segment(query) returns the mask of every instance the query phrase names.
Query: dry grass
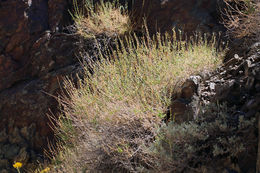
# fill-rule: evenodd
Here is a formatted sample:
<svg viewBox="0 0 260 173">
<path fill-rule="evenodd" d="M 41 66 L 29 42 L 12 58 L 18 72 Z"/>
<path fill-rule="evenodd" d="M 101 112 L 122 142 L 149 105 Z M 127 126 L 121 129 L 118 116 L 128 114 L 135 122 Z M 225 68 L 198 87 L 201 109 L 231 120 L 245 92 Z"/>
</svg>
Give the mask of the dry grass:
<svg viewBox="0 0 260 173">
<path fill-rule="evenodd" d="M 170 103 L 172 90 L 178 81 L 182 81 L 191 74 L 198 73 L 205 70 L 213 70 L 219 63 L 221 54 L 217 55 L 214 40 L 209 43 L 203 42 L 200 36 L 196 42 L 178 42 L 174 32 L 171 36 L 158 34 L 154 39 L 147 36 L 140 39 L 134 36 L 129 38 L 118 40 L 117 49 L 105 55 L 100 55 L 100 62 L 94 62 L 90 65 L 95 73 L 91 74 L 86 68 L 84 79 L 79 79 L 77 88 L 72 81 L 67 80 L 66 87 L 69 97 L 63 98 L 62 103 L 64 107 L 64 116 L 57 121 L 57 132 L 63 144 L 61 149 L 54 160 L 53 172 L 67 172 L 94 171 L 121 172 L 125 171 L 140 172 L 139 168 L 144 167 L 153 168 L 153 156 L 146 152 L 145 146 L 149 146 L 155 137 L 157 129 Z"/>
<path fill-rule="evenodd" d="M 110 37 L 124 34 L 131 31 L 131 25 L 129 16 L 127 11 L 127 7 L 120 5 L 118 1 L 108 2 L 101 1 L 95 4 L 90 0 L 86 0 L 83 8 L 80 8 L 76 0 L 74 2 L 74 14 L 72 14 L 78 34 L 86 38 L 93 37 L 99 35 L 105 35 Z"/>
<path fill-rule="evenodd" d="M 226 27 L 231 35 L 237 38 L 251 37 L 259 37 L 260 33 L 260 2 L 257 0 L 256 1 L 252 0 L 224 0 L 226 7 L 223 11 L 223 19 L 225 27 Z"/>
</svg>

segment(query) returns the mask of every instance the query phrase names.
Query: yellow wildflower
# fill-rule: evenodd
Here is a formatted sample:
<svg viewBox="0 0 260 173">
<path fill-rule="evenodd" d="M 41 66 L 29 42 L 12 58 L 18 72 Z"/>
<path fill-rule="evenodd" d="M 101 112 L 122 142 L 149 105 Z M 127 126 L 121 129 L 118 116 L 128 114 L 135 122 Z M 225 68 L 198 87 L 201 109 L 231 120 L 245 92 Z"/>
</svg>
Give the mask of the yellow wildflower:
<svg viewBox="0 0 260 173">
<path fill-rule="evenodd" d="M 20 162 L 15 162 L 13 165 L 14 168 L 18 169 L 22 167 L 22 163 Z"/>
<path fill-rule="evenodd" d="M 47 167 L 40 172 L 41 173 L 46 173 L 50 171 L 50 169 L 51 168 Z"/>
</svg>

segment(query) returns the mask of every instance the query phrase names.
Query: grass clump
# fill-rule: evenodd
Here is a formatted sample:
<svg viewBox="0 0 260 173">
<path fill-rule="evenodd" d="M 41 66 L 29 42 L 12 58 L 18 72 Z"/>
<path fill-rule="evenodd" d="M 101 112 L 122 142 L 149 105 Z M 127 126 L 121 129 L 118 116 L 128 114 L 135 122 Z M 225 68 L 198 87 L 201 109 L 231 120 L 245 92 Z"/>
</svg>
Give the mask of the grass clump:
<svg viewBox="0 0 260 173">
<path fill-rule="evenodd" d="M 81 8 L 78 4 L 77 0 L 74 0 L 74 14 L 72 14 L 73 19 L 75 22 L 76 29 L 78 34 L 86 38 L 91 38 L 98 35 L 103 35 L 111 37 L 118 35 L 122 35 L 126 33 L 131 31 L 131 25 L 129 16 L 127 11 L 127 7 L 119 4 L 118 0 L 114 0 L 113 2 L 100 0 L 99 2 L 95 3 L 91 0 L 85 0 Z"/>
<path fill-rule="evenodd" d="M 142 38 L 138 38 L 134 36 L 118 40 L 116 50 L 108 51 L 107 55 L 100 55 L 100 61 L 86 65 L 84 78 L 79 79 L 77 86 L 71 81 L 67 80 L 66 87 L 69 97 L 63 97 L 64 117 L 57 120 L 57 133 L 61 135 L 63 148 L 55 159 L 56 165 L 54 170 L 57 172 L 104 171 L 110 172 L 117 171 L 129 171 L 136 172 L 140 167 L 152 168 L 154 163 L 152 161 L 152 155 L 146 152 L 145 146 L 149 146 L 156 135 L 156 130 L 169 106 L 171 99 L 171 92 L 178 81 L 182 81 L 190 75 L 205 70 L 214 69 L 219 63 L 221 54 L 217 55 L 214 40 L 211 43 L 203 41 L 199 36 L 196 41 L 187 42 L 177 41 L 175 31 L 171 35 L 167 34 L 163 35 L 158 34 L 153 38 L 146 36 Z M 92 68 L 91 72 L 88 67 Z"/>
</svg>

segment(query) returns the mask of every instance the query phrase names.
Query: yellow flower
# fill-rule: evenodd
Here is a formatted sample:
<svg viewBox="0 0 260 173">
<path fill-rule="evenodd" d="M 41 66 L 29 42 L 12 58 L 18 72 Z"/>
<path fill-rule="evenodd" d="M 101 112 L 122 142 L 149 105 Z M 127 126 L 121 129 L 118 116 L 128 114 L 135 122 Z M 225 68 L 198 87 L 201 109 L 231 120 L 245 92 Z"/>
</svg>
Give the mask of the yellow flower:
<svg viewBox="0 0 260 173">
<path fill-rule="evenodd" d="M 14 168 L 18 169 L 22 167 L 22 163 L 20 162 L 15 162 L 13 165 Z"/>
<path fill-rule="evenodd" d="M 50 171 L 50 169 L 51 168 L 47 167 L 45 169 L 40 172 L 41 173 L 46 173 Z"/>
</svg>

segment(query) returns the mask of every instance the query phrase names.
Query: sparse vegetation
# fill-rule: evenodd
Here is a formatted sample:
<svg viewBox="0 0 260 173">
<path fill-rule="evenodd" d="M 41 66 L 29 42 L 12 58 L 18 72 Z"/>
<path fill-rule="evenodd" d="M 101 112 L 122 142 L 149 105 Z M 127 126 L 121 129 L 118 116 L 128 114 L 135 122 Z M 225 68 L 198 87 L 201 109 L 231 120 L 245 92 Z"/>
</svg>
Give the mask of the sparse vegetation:
<svg viewBox="0 0 260 173">
<path fill-rule="evenodd" d="M 223 19 L 225 27 L 228 29 L 230 35 L 237 38 L 252 37 L 259 37 L 260 33 L 260 2 L 252 0 L 224 0 L 226 7 L 223 11 Z"/>
<path fill-rule="evenodd" d="M 149 151 L 155 155 L 156 161 L 155 160 L 157 170 L 164 172 L 207 172 L 207 167 L 211 168 L 214 164 L 214 172 L 223 172 L 222 167 L 224 165 L 232 164 L 231 163 L 230 159 L 237 159 L 241 153 L 245 153 L 254 147 L 255 139 L 245 138 L 245 134 L 249 134 L 254 132 L 254 127 L 256 123 L 255 119 L 247 120 L 242 117 L 244 116 L 234 117 L 234 108 L 227 108 L 226 104 L 221 105 L 212 103 L 209 105 L 202 107 L 197 120 L 182 124 L 178 124 L 171 122 L 167 125 L 162 126 L 154 142 L 151 146 Z"/>
</svg>

